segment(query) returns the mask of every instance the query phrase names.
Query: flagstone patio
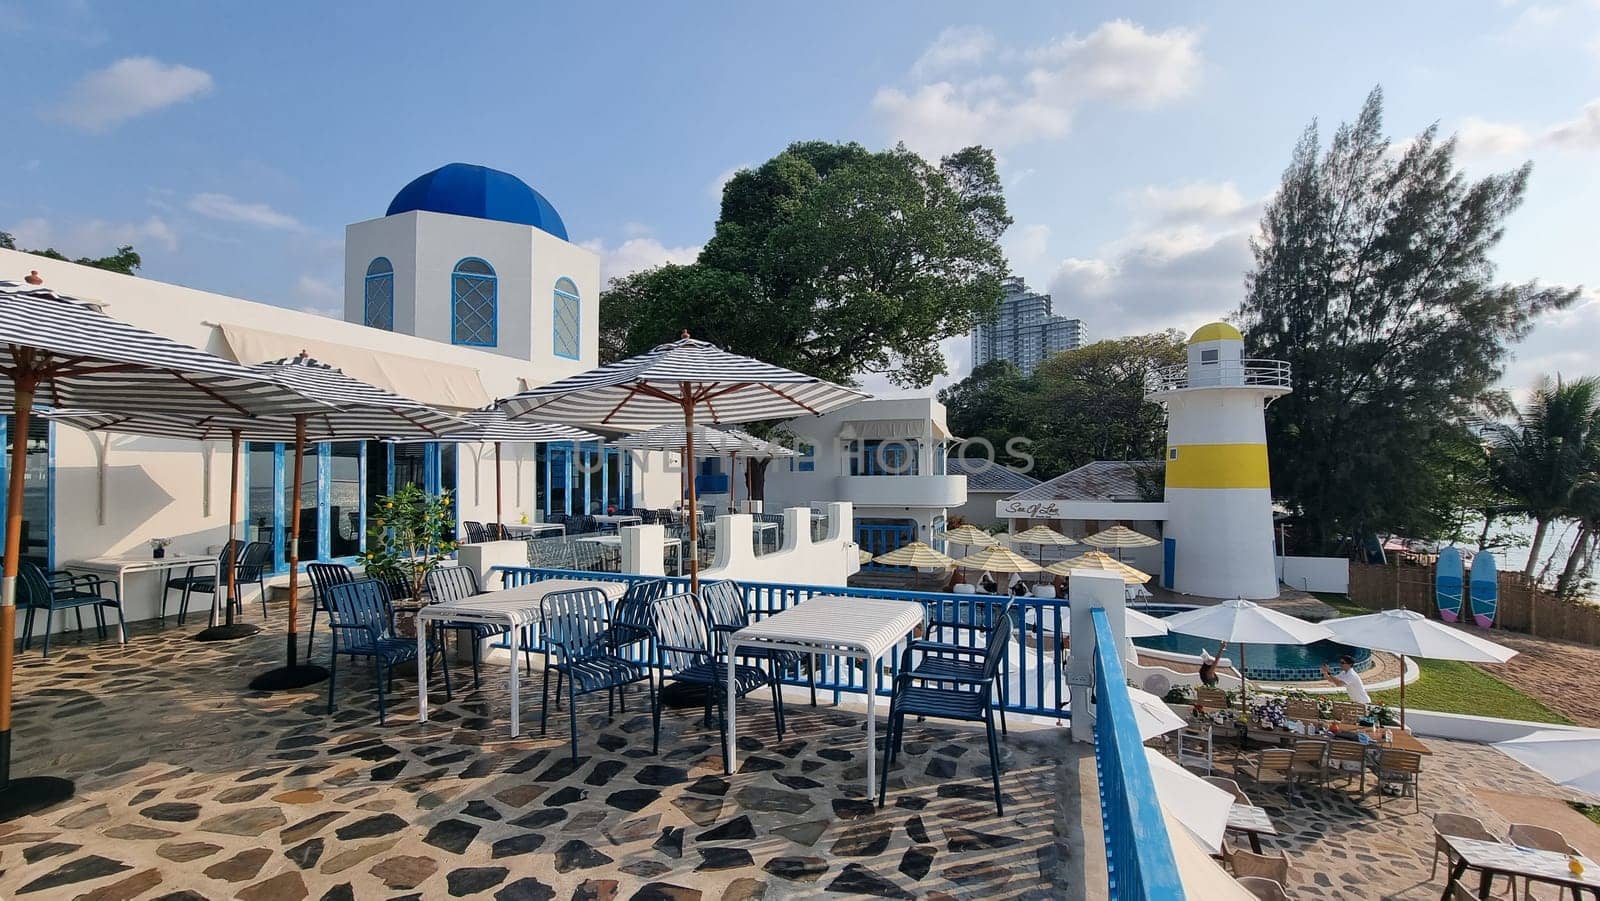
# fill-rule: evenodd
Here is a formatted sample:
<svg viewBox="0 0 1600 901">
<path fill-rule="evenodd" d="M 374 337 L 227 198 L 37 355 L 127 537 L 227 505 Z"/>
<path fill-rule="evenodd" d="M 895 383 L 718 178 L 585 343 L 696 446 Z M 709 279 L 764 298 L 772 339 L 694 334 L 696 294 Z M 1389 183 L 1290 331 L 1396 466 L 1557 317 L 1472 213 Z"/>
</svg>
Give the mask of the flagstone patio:
<svg viewBox="0 0 1600 901">
<path fill-rule="evenodd" d="M 0 897 L 325 899 L 409 897 L 742 899 L 848 895 L 937 898 L 1057 898 L 1067 833 L 1081 824 L 1058 825 L 1057 770 L 1070 757 L 1060 729 L 1015 727 L 1004 744 L 1006 815 L 994 813 L 982 733 L 929 723 L 908 725 L 905 765 L 892 774 L 889 805 L 881 812 L 864 800 L 863 719 L 854 711 L 792 703 L 788 738 L 777 741 L 768 705 L 754 699 L 741 707 L 741 773 L 724 777 L 714 729 L 705 729 L 697 709 L 666 712 L 660 755 L 652 754 L 643 694 L 629 696 L 629 711 L 610 718 L 600 695 L 580 703 L 581 757 L 569 760 L 565 712 L 554 718 L 549 739 L 538 737 L 536 695 L 522 738 L 510 739 L 503 666 L 487 665 L 482 690 L 470 689 L 470 665 L 454 668 L 459 691 L 451 704 L 436 690 L 431 721 L 415 723 L 415 682 L 397 678 L 387 727 L 378 726 L 371 675 L 365 667 L 341 668 L 338 714 L 326 714 L 326 686 L 282 696 L 250 692 L 245 683 L 282 656 L 283 634 L 275 629 L 237 643 L 194 643 L 187 628 L 135 627 L 126 647 L 65 639 L 49 662 L 30 651 L 17 664 L 16 772 L 71 776 L 79 793 L 68 805 L 0 826 Z"/>
</svg>

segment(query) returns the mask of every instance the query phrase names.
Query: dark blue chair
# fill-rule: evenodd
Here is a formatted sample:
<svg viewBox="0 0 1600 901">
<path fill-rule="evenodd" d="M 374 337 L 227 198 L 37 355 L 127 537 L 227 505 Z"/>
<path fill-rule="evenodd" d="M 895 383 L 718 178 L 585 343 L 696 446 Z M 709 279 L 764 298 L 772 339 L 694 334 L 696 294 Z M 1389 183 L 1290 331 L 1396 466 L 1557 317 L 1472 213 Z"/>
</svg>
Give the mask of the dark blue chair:
<svg viewBox="0 0 1600 901">
<path fill-rule="evenodd" d="M 173 589 L 181 590 L 178 622 L 181 626 L 185 622 L 190 595 L 194 592 L 213 594 L 217 592 L 219 579 L 225 581 L 226 567 L 236 565 L 245 545 L 230 539 L 224 546 L 215 564 L 204 562 L 187 566 L 183 576 L 168 578 L 163 590 L 161 602 L 161 622 L 164 627 L 168 600 Z"/>
<path fill-rule="evenodd" d="M 396 635 L 393 626 L 392 606 L 386 584 L 376 579 L 364 579 L 328 587 L 327 608 L 331 638 L 328 713 L 334 713 L 337 659 L 340 654 L 371 658 L 377 689 L 380 726 L 385 722 L 385 686 L 392 687 L 394 665 L 416 659 L 416 640 Z M 438 652 L 448 699 L 453 697 L 448 665 L 442 644 L 430 636 L 427 643 L 429 659 Z"/>
<path fill-rule="evenodd" d="M 985 665 L 989 635 L 997 622 L 1018 615 L 1014 597 L 1007 595 L 1004 599 L 959 601 L 949 610 L 936 607 L 927 623 L 928 644 L 924 645 L 923 656 L 911 674 L 918 680 L 945 681 L 980 679 Z M 1000 707 L 999 719 L 1002 736 L 1008 735 L 1005 708 L 1007 698 L 1006 661 L 1002 661 L 1001 676 L 994 681 Z M 953 645 L 963 648 L 961 653 L 941 651 L 937 647 Z"/>
<path fill-rule="evenodd" d="M 446 603 L 465 599 L 482 593 L 478 584 L 475 570 L 462 566 L 444 566 L 428 572 L 425 577 L 425 584 L 431 603 Z M 459 640 L 471 642 L 475 690 L 480 686 L 481 646 L 483 639 L 508 633 L 509 629 L 505 626 L 481 623 L 449 621 L 436 624 L 442 636 L 445 631 L 456 631 Z M 525 659 L 531 671 L 531 658 L 525 655 Z M 515 649 L 511 659 L 514 666 Z"/>
<path fill-rule="evenodd" d="M 717 662 L 708 633 L 708 625 L 701 612 L 695 594 L 681 593 L 659 599 L 651 605 L 656 661 L 664 684 L 667 680 L 704 689 L 706 714 L 709 719 L 711 705 L 716 704 L 723 749 L 727 739 L 727 722 L 724 709 L 727 681 L 726 665 Z M 774 681 L 758 665 L 736 664 L 734 677 L 736 698 L 742 698 L 766 685 L 772 689 L 773 708 L 780 739 L 783 735 L 782 699 Z M 654 751 L 658 752 L 661 716 L 661 697 L 658 692 L 653 699 Z M 724 772 L 731 772 L 724 752 Z"/>
<path fill-rule="evenodd" d="M 312 562 L 306 565 L 306 572 L 313 589 L 314 597 L 313 611 L 307 641 L 307 655 L 309 659 L 313 648 L 318 610 L 328 610 L 327 594 L 334 585 L 346 584 L 356 580 L 350 567 L 337 563 Z"/>
<path fill-rule="evenodd" d="M 569 705 L 571 755 L 574 761 L 578 759 L 577 700 L 579 696 L 604 691 L 608 692 L 641 681 L 649 682 L 652 707 L 656 704 L 655 683 L 648 666 L 619 657 L 609 643 L 611 624 L 608 599 L 602 590 L 594 588 L 547 593 L 541 604 L 541 628 L 544 639 L 545 669 L 542 684 L 541 735 L 546 734 L 549 702 L 549 673 L 553 671 L 566 681 Z"/>
<path fill-rule="evenodd" d="M 907 715 L 985 724 L 997 814 L 1004 816 L 1000 780 L 1000 758 L 991 699 L 1012 632 L 1012 617 L 1008 614 L 999 616 L 988 630 L 987 640 L 981 648 L 923 640 L 910 641 L 903 652 L 891 702 L 888 722 L 889 734 L 885 743 L 879 798 L 880 809 L 884 806 L 889 771 L 898 755 L 904 736 L 904 722 Z M 969 658 L 982 661 L 976 675 L 957 675 L 951 671 L 932 676 L 917 674 L 913 661 L 916 654 Z"/>
<path fill-rule="evenodd" d="M 740 586 L 734 580 L 724 580 L 702 586 L 701 592 L 704 614 L 715 641 L 715 649 L 719 658 L 725 657 L 727 636 L 750 624 L 750 613 Z M 816 707 L 816 674 L 809 655 L 800 652 L 757 647 L 747 647 L 740 650 L 740 658 L 762 661 L 768 668 L 768 677 L 781 687 L 782 673 L 798 670 L 804 661 L 809 677 L 811 706 Z"/>
<path fill-rule="evenodd" d="M 83 629 L 82 610 L 89 606 L 94 614 L 98 636 L 103 640 L 107 637 L 104 615 L 105 608 L 115 608 L 122 635 L 127 635 L 118 585 L 114 580 L 91 574 L 74 575 L 63 571 L 47 573 L 36 564 L 22 559 L 19 570 L 20 589 L 18 601 L 26 606 L 22 649 L 30 647 L 36 612 L 44 610 L 43 657 L 49 657 L 54 612 L 71 610 L 75 613 L 80 637 Z"/>
</svg>

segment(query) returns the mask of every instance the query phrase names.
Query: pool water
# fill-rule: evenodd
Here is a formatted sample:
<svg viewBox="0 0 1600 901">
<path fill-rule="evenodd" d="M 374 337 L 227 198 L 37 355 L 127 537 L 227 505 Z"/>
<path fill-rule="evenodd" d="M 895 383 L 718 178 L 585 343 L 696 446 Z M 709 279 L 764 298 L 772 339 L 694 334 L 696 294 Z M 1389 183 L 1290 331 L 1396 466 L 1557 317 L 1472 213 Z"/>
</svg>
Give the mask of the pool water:
<svg viewBox="0 0 1600 901">
<path fill-rule="evenodd" d="M 1370 670 L 1374 662 L 1368 649 L 1357 648 L 1331 641 L 1319 641 L 1306 646 L 1266 644 L 1248 644 L 1244 646 L 1245 673 L 1248 678 L 1265 681 L 1311 681 L 1323 679 L 1321 668 L 1324 664 L 1336 670 L 1341 656 L 1348 655 L 1354 657 L 1356 671 Z M 1215 640 L 1173 633 L 1166 635 L 1132 640 L 1137 647 L 1199 657 L 1201 650 L 1216 655 L 1219 643 Z M 1143 605 L 1135 608 L 1152 616 L 1165 617 L 1191 608 L 1174 605 Z M 1226 654 L 1237 666 L 1240 657 L 1237 645 L 1230 645 Z"/>
</svg>

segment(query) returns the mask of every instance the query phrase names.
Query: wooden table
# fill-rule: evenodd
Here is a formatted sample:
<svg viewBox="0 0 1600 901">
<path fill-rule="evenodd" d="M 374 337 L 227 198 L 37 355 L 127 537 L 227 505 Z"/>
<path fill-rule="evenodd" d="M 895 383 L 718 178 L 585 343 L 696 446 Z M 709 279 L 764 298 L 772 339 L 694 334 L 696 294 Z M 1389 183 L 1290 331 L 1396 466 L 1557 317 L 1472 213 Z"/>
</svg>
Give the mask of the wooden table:
<svg viewBox="0 0 1600 901">
<path fill-rule="evenodd" d="M 866 796 L 869 801 L 876 797 L 876 741 L 875 708 L 880 660 L 925 623 L 925 609 L 921 603 L 831 596 L 817 596 L 752 624 L 730 635 L 727 659 L 727 745 L 725 753 L 727 772 L 737 772 L 736 698 L 735 668 L 740 648 L 752 646 L 814 655 L 823 654 L 863 660 L 866 697 Z"/>
<path fill-rule="evenodd" d="M 541 604 L 546 595 L 555 592 L 593 588 L 601 589 L 612 602 L 621 598 L 626 590 L 626 584 L 620 581 L 549 579 L 514 588 L 483 593 L 456 601 L 426 605 L 416 613 L 419 724 L 428 721 L 426 628 L 421 625 L 427 622 L 473 622 L 507 627 L 513 637 L 509 682 L 511 698 L 511 737 L 517 737 L 520 732 L 520 668 L 516 662 L 517 641 L 515 637 L 521 630 L 539 624 L 541 620 Z"/>
<path fill-rule="evenodd" d="M 1226 831 L 1247 834 L 1253 852 L 1258 854 L 1262 852 L 1260 841 L 1260 835 L 1277 836 L 1279 833 L 1264 808 L 1235 801 L 1227 817 Z"/>
<path fill-rule="evenodd" d="M 1369 747 L 1388 748 L 1411 751 L 1425 755 L 1432 755 L 1431 749 L 1409 732 L 1399 727 L 1389 727 L 1393 740 L 1387 743 L 1383 741 L 1384 727 L 1361 727 L 1355 724 L 1339 723 L 1340 733 L 1345 735 L 1364 731 L 1372 741 Z M 1287 741 L 1310 739 L 1341 740 L 1325 734 L 1317 735 L 1301 735 L 1282 729 L 1264 729 L 1252 721 L 1248 726 L 1247 735 L 1251 739 L 1281 744 Z M 1236 723 L 1224 725 L 1213 724 L 1219 729 L 1237 731 L 1238 727 Z M 1334 725 L 1334 721 L 1322 720 L 1316 722 L 1321 728 L 1326 729 Z M 1209 715 L 1220 708 L 1201 708 Z"/>
<path fill-rule="evenodd" d="M 1449 883 L 1461 878 L 1468 868 L 1479 871 L 1478 897 L 1485 899 L 1490 897 L 1490 886 L 1495 876 L 1522 877 L 1571 889 L 1575 896 L 1587 891 L 1600 900 L 1600 865 L 1582 855 L 1578 857 L 1584 868 L 1582 876 L 1571 873 L 1566 854 L 1523 848 L 1506 843 L 1482 841 L 1444 834 L 1444 839 L 1458 858 L 1442 896 L 1443 901 L 1449 901 L 1450 893 Z"/>
</svg>

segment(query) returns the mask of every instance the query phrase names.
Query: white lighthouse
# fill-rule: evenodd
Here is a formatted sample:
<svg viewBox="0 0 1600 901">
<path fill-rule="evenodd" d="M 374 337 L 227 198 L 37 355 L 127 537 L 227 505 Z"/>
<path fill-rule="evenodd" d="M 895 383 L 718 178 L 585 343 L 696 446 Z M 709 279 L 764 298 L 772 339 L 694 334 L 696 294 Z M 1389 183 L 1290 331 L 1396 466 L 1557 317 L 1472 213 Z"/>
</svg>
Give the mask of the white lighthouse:
<svg viewBox="0 0 1600 901">
<path fill-rule="evenodd" d="M 1167 404 L 1168 432 L 1165 466 L 1166 529 L 1164 535 L 1162 584 L 1175 592 L 1210 597 L 1260 599 L 1278 596 L 1264 412 L 1265 406 L 1291 390 L 1287 362 L 1244 359 L 1242 334 L 1232 326 L 1221 322 L 1202 326 L 1189 340 L 1187 365 L 1165 371 L 1149 399 Z"/>
</svg>

